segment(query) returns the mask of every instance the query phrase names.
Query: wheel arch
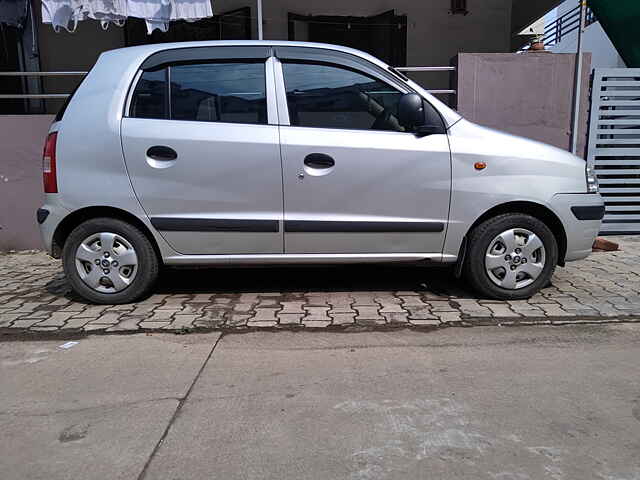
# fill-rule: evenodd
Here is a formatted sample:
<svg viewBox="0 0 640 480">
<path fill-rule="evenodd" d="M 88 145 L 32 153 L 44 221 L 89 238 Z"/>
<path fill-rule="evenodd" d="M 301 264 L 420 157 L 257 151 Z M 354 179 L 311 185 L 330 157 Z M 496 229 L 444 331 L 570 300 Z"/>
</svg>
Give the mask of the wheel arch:
<svg viewBox="0 0 640 480">
<path fill-rule="evenodd" d="M 52 254 L 53 258 L 60 258 L 65 243 L 72 230 L 83 222 L 94 218 L 105 217 L 118 219 L 131 224 L 141 230 L 151 243 L 157 256 L 161 262 L 162 256 L 156 240 L 147 225 L 136 216 L 124 210 L 115 207 L 107 206 L 92 206 L 79 209 L 74 211 L 64 218 L 57 227 L 53 235 Z"/>
<path fill-rule="evenodd" d="M 467 239 L 471 231 L 484 221 L 502 214 L 511 213 L 520 213 L 533 216 L 547 225 L 556 239 L 558 246 L 558 266 L 564 266 L 567 248 L 567 238 L 565 229 L 560 219 L 550 208 L 538 203 L 527 201 L 514 201 L 498 205 L 493 207 L 477 218 L 467 231 L 461 244 L 460 251 L 458 256 L 459 263 L 455 273 L 460 274 L 466 252 L 467 244 Z"/>
</svg>

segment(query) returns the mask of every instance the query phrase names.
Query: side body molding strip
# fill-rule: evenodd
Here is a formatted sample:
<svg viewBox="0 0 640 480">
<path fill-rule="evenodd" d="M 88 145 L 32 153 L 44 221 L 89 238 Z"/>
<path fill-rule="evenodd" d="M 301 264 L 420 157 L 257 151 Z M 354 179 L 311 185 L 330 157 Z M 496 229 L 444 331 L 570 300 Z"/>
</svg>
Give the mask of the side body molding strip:
<svg viewBox="0 0 640 480">
<path fill-rule="evenodd" d="M 416 233 L 437 233 L 444 231 L 444 222 L 383 222 L 375 221 L 371 222 L 361 221 L 317 221 L 295 220 L 285 220 L 284 224 L 285 232 L 329 232 L 352 233 L 393 233 L 397 232 Z"/>
<path fill-rule="evenodd" d="M 153 217 L 150 219 L 152 224 L 157 230 L 162 231 L 201 232 L 246 232 L 255 233 L 264 232 L 277 233 L 279 230 L 279 224 L 278 220 L 256 220 L 234 219 L 210 219 L 188 218 L 162 217 Z"/>
</svg>

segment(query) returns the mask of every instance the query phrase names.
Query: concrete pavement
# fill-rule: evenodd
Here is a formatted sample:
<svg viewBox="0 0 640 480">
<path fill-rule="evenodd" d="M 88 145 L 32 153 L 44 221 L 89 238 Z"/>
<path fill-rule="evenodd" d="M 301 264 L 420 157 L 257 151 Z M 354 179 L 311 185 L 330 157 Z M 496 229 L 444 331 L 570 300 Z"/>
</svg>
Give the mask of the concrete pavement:
<svg viewBox="0 0 640 480">
<path fill-rule="evenodd" d="M 59 349 L 60 342 L 4 342 L 0 349 L 0 469 L 3 479 L 45 478 L 234 479 L 581 479 L 632 480 L 640 478 L 640 324 L 613 324 L 542 327 L 443 329 L 430 332 L 402 330 L 355 333 L 289 331 L 175 336 L 167 334 L 87 337 L 68 350 Z"/>
<path fill-rule="evenodd" d="M 58 347 L 64 342 L 5 342 L 0 345 L 0 470 L 1 479 L 133 479 L 137 478 L 179 405 L 214 347 L 218 334 L 203 336 L 143 336 L 96 337 L 83 340 L 67 350 Z"/>
</svg>

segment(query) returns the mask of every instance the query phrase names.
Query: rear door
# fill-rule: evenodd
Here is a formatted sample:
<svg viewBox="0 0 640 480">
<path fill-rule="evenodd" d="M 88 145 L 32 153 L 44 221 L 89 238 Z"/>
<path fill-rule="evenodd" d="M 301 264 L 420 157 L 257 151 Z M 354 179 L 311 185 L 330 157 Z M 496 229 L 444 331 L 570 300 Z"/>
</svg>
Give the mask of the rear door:
<svg viewBox="0 0 640 480">
<path fill-rule="evenodd" d="M 122 144 L 127 167 L 136 194 L 154 226 L 175 250 L 184 254 L 265 254 L 284 253 L 281 227 L 283 212 L 281 165 L 277 120 L 273 96 L 273 76 L 268 47 L 208 47 L 164 51 L 149 58 L 143 66 L 129 103 L 127 115 L 122 121 Z"/>
<path fill-rule="evenodd" d="M 450 150 L 446 134 L 436 134 L 420 138 L 402 128 L 397 119 L 397 102 L 407 88 L 370 63 L 351 55 L 317 49 L 277 47 L 276 79 L 281 125 L 285 219 L 285 252 L 292 254 L 350 254 L 441 253 L 448 219 L 451 184 Z M 426 103 L 434 122 L 443 122 L 438 113 Z"/>
</svg>

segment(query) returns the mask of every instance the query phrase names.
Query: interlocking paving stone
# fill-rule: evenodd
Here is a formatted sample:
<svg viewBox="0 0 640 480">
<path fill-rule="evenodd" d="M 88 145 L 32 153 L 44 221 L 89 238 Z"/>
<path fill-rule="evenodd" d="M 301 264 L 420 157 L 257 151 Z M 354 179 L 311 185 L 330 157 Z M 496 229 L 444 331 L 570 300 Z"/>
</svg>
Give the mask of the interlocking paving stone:
<svg viewBox="0 0 640 480">
<path fill-rule="evenodd" d="M 76 329 L 80 329 L 86 325 L 88 324 L 89 320 L 85 318 L 76 318 L 78 319 L 73 319 L 67 320 L 65 324 L 60 328 L 64 330 Z"/>
<path fill-rule="evenodd" d="M 281 313 L 278 315 L 279 323 L 282 325 L 300 325 L 303 317 L 304 317 L 304 313 Z"/>
<path fill-rule="evenodd" d="M 266 280 L 258 289 L 250 277 L 246 282 L 257 291 L 250 291 L 242 285 L 242 292 L 231 289 L 220 291 L 197 287 L 190 293 L 180 284 L 181 293 L 171 293 L 171 285 L 132 305 L 91 305 L 74 297 L 62 272 L 60 262 L 40 253 L 0 254 L 0 332 L 35 331 L 45 332 L 96 331 L 121 332 L 147 330 L 184 332 L 193 329 L 293 328 L 424 327 L 491 325 L 541 325 L 630 321 L 640 321 L 640 236 L 615 237 L 622 250 L 618 252 L 595 253 L 587 259 L 557 269 L 551 285 L 529 299 L 505 302 L 479 298 L 460 281 L 456 281 L 440 272 L 409 284 L 401 279 L 380 278 L 380 283 L 388 287 L 368 290 L 366 277 L 345 288 L 342 282 L 340 291 L 332 291 L 332 280 L 320 280 L 321 289 L 309 291 L 304 289 L 304 278 L 293 288 L 269 291 L 274 286 Z M 400 275 L 410 270 L 397 269 L 393 273 Z"/>
<path fill-rule="evenodd" d="M 385 320 L 379 313 L 379 306 L 362 306 L 356 305 L 355 308 L 359 314 L 356 316 L 356 320 Z"/>
<path fill-rule="evenodd" d="M 305 308 L 307 315 L 303 318 L 303 322 L 317 321 L 326 322 L 330 322 L 330 319 L 327 313 L 330 307 L 314 306 L 307 306 L 303 308 Z"/>
<path fill-rule="evenodd" d="M 164 328 L 170 324 L 170 322 L 160 322 L 148 321 L 144 321 L 139 324 L 139 328 L 144 329 L 160 329 Z"/>
<path fill-rule="evenodd" d="M 392 312 L 386 313 L 382 312 L 387 322 L 393 324 L 409 324 L 408 316 L 408 312 Z"/>
<path fill-rule="evenodd" d="M 270 321 L 266 320 L 262 321 L 257 321 L 249 320 L 247 324 L 250 327 L 274 327 L 278 325 L 278 321 Z"/>
<path fill-rule="evenodd" d="M 308 328 L 325 328 L 332 324 L 331 323 L 330 321 L 321 321 L 307 320 L 303 320 L 303 325 Z"/>
<path fill-rule="evenodd" d="M 412 319 L 408 321 L 413 325 L 426 326 L 440 326 L 440 322 L 439 320 L 429 319 Z"/>
<path fill-rule="evenodd" d="M 333 325 L 349 325 L 355 323 L 355 319 L 356 313 L 337 313 L 332 316 Z"/>
</svg>

